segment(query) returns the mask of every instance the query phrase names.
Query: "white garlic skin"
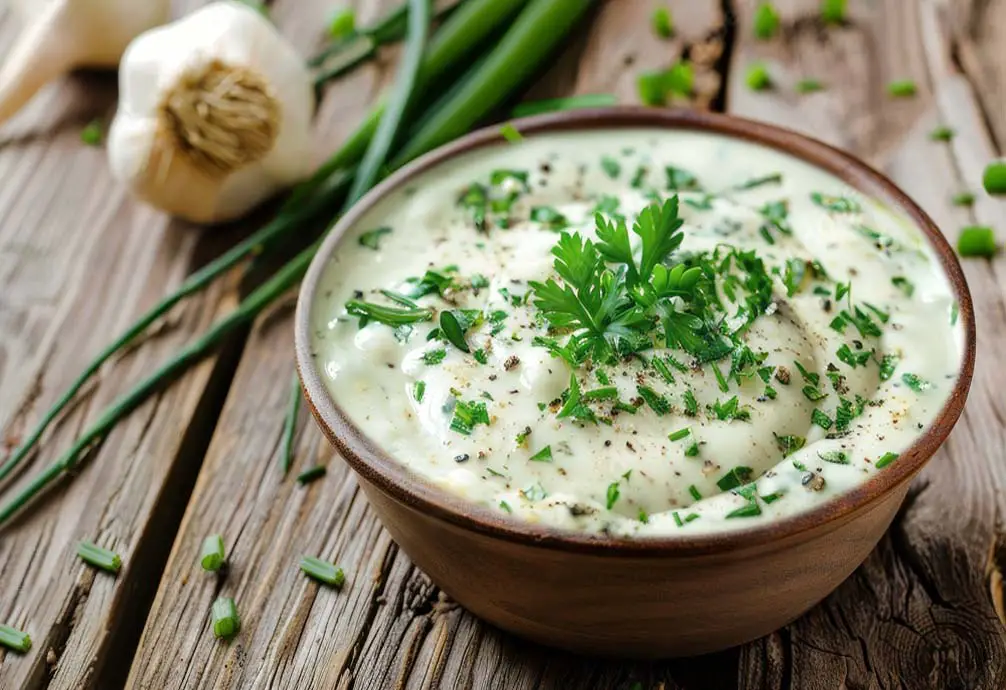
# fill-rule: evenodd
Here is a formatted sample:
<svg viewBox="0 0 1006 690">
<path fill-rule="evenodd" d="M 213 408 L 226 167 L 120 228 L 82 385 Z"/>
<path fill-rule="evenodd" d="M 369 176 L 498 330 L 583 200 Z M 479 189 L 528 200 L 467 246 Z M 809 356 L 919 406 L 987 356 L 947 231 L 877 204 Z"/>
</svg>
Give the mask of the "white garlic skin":
<svg viewBox="0 0 1006 690">
<path fill-rule="evenodd" d="M 307 176 L 313 170 L 311 124 L 315 102 L 313 82 L 304 61 L 266 18 L 242 2 L 214 2 L 179 20 L 143 33 L 131 43 L 122 58 L 119 75 L 119 105 L 108 135 L 108 155 L 113 175 L 147 202 L 174 215 L 202 223 L 222 222 L 242 215 L 263 200 Z M 192 161 L 172 137 L 165 136 L 164 111 L 169 96 L 182 90 L 187 76 L 218 64 L 261 80 L 277 114 L 275 135 L 265 155 L 222 172 Z M 231 154 L 240 155 L 242 147 L 234 144 Z M 203 94 L 205 101 L 212 103 L 213 94 Z M 228 131 L 216 138 L 230 140 Z M 254 108 L 248 111 L 249 117 L 259 111 Z"/>
</svg>

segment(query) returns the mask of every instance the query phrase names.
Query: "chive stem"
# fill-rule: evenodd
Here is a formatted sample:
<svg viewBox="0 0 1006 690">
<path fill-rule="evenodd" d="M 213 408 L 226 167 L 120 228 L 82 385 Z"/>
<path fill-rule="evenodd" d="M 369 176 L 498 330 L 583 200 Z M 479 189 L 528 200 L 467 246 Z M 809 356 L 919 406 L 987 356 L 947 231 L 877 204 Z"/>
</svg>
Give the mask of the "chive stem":
<svg viewBox="0 0 1006 690">
<path fill-rule="evenodd" d="M 560 98 L 548 99 L 524 102 L 515 106 L 511 113 L 511 117 L 520 118 L 544 113 L 571 110 L 603 107 L 617 105 L 618 99 L 614 94 L 598 93 L 600 94 L 589 94 Z"/>
<path fill-rule="evenodd" d="M 122 562 L 120 556 L 116 553 L 98 546 L 90 542 L 82 541 L 77 544 L 77 554 L 83 561 L 97 568 L 113 573 L 117 573 L 121 570 Z"/>
<path fill-rule="evenodd" d="M 296 481 L 302 485 L 307 485 L 326 475 L 327 471 L 324 466 L 319 465 L 310 468 L 297 476 Z"/>
<path fill-rule="evenodd" d="M 18 653 L 23 654 L 29 651 L 32 645 L 31 639 L 28 634 L 10 626 L 0 624 L 0 645 Z"/>
<path fill-rule="evenodd" d="M 289 472 L 295 451 L 295 441 L 297 424 L 302 398 L 298 376 L 293 375 L 283 432 L 282 451 L 282 468 L 284 476 Z"/>
<path fill-rule="evenodd" d="M 200 561 L 201 567 L 208 572 L 217 572 L 225 565 L 226 561 L 225 548 L 223 539 L 220 534 L 213 534 L 205 537 L 202 547 Z"/>
<path fill-rule="evenodd" d="M 300 569 L 308 576 L 316 580 L 334 587 L 338 589 L 342 588 L 345 582 L 345 576 L 344 572 L 341 568 L 319 558 L 311 556 L 303 556 L 300 562 Z"/>
<path fill-rule="evenodd" d="M 233 598 L 227 597 L 220 597 L 212 603 L 211 612 L 212 628 L 215 636 L 219 639 L 230 639 L 240 631 L 240 618 Z"/>
</svg>

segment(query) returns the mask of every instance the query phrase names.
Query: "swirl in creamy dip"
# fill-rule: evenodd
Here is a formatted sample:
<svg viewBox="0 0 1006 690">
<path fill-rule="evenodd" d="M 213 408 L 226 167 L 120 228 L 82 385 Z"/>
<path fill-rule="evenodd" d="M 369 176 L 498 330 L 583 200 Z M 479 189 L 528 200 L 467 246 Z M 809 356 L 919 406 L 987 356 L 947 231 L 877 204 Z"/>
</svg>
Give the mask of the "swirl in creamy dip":
<svg viewBox="0 0 1006 690">
<path fill-rule="evenodd" d="M 530 522 L 581 531 L 640 536 L 719 531 L 750 526 L 819 505 L 893 464 L 934 419 L 954 386 L 963 341 L 953 294 L 929 246 L 911 223 L 815 167 L 769 148 L 695 131 L 617 130 L 543 135 L 470 153 L 424 172 L 368 210 L 327 266 L 312 313 L 314 351 L 333 397 L 357 426 L 409 469 L 454 493 Z M 575 263 L 599 250 L 604 259 L 580 286 Z M 610 299 L 599 312 L 591 288 Z M 587 304 L 588 317 L 576 320 L 576 304 Z"/>
</svg>

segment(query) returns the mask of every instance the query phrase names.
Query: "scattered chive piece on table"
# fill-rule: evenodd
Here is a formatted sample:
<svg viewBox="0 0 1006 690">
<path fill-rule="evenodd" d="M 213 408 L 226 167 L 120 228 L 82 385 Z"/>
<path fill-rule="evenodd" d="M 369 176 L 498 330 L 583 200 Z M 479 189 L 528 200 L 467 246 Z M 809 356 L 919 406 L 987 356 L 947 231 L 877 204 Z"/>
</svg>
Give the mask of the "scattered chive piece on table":
<svg viewBox="0 0 1006 690">
<path fill-rule="evenodd" d="M 887 92 L 891 97 L 900 98 L 905 98 L 914 97 L 917 92 L 917 87 L 914 81 L 907 79 L 902 79 L 890 82 L 887 87 Z"/>
<path fill-rule="evenodd" d="M 813 78 L 809 78 L 798 81 L 795 87 L 798 93 L 805 94 L 823 91 L 825 87 L 821 81 Z"/>
<path fill-rule="evenodd" d="M 972 206 L 975 201 L 975 195 L 970 192 L 962 192 L 954 195 L 952 198 L 952 203 L 957 206 Z"/>
<path fill-rule="evenodd" d="M 322 559 L 310 556 L 303 556 L 300 562 L 300 567 L 303 572 L 311 578 L 339 589 L 341 589 L 345 582 L 345 575 L 342 569 Z"/>
<path fill-rule="evenodd" d="M 611 106 L 618 104 L 618 98 L 612 94 L 601 93 L 599 94 L 589 94 L 560 98 L 537 100 L 518 104 L 512 109 L 511 116 L 517 118 L 543 113 L 570 110 Z"/>
<path fill-rule="evenodd" d="M 996 240 L 993 230 L 986 226 L 968 226 L 963 228 L 957 242 L 958 253 L 963 257 L 992 257 L 996 252 Z"/>
<path fill-rule="evenodd" d="M 508 142 L 513 143 L 523 140 L 523 136 L 512 123 L 506 122 L 500 128 L 500 133 Z"/>
<path fill-rule="evenodd" d="M 211 611 L 212 627 L 215 637 L 222 639 L 230 639 L 240 631 L 240 618 L 233 598 L 227 597 L 220 597 L 212 604 Z"/>
<path fill-rule="evenodd" d="M 0 625 L 0 645 L 18 653 L 24 654 L 30 650 L 32 645 L 30 636 L 26 633 L 6 625 Z"/>
<path fill-rule="evenodd" d="M 764 40 L 770 39 L 777 33 L 780 23 L 779 15 L 771 2 L 762 2 L 756 10 L 754 18 L 754 33 L 756 38 Z"/>
<path fill-rule="evenodd" d="M 212 572 L 217 572 L 223 567 L 226 561 L 224 542 L 221 535 L 217 534 L 213 534 L 206 537 L 203 542 L 200 559 L 201 566 L 205 571 Z"/>
<path fill-rule="evenodd" d="M 102 143 L 103 137 L 103 130 L 101 121 L 96 119 L 87 124 L 80 132 L 80 138 L 83 143 L 90 146 L 98 146 Z"/>
<path fill-rule="evenodd" d="M 345 9 L 337 10 L 333 15 L 329 23 L 328 32 L 330 37 L 337 39 L 346 39 L 352 36 L 356 33 L 355 22 L 355 14 L 353 10 L 347 8 Z"/>
<path fill-rule="evenodd" d="M 661 71 L 650 71 L 641 73 L 637 79 L 637 88 L 640 100 L 644 105 L 651 106 L 658 106 L 666 104 L 666 86 L 665 73 Z"/>
<path fill-rule="evenodd" d="M 824 22 L 828 24 L 839 24 L 844 22 L 846 13 L 846 0 L 822 0 L 821 7 L 821 17 Z"/>
<path fill-rule="evenodd" d="M 295 454 L 295 445 L 297 425 L 302 397 L 298 376 L 293 375 L 282 435 L 282 470 L 285 477 L 288 472 Z M 363 240 L 361 235 L 361 245 Z"/>
<path fill-rule="evenodd" d="M 673 19 L 669 7 L 662 6 L 655 9 L 651 17 L 651 25 L 654 32 L 657 36 L 667 39 L 672 37 L 674 33 Z"/>
<path fill-rule="evenodd" d="M 745 79 L 749 88 L 755 91 L 759 91 L 767 89 L 771 87 L 772 81 L 766 66 L 760 61 L 749 66 L 747 70 Z"/>
<path fill-rule="evenodd" d="M 929 134 L 931 141 L 947 142 L 951 141 L 954 137 L 956 133 L 954 129 L 946 126 L 938 126 Z"/>
<path fill-rule="evenodd" d="M 80 541 L 77 546 L 77 553 L 80 558 L 88 564 L 111 573 L 118 573 L 121 568 L 122 562 L 119 555 L 109 550 L 105 549 L 86 541 Z"/>
<path fill-rule="evenodd" d="M 663 76 L 665 94 L 668 93 L 688 98 L 692 95 L 694 87 L 694 71 L 691 63 L 683 60 L 678 60 Z"/>
<path fill-rule="evenodd" d="M 318 465 L 306 470 L 296 477 L 296 481 L 302 485 L 306 485 L 326 475 L 326 467 Z"/>
<path fill-rule="evenodd" d="M 987 193 L 991 195 L 1006 195 L 1006 161 L 996 161 L 989 164 L 985 169 L 983 176 L 983 185 Z"/>
</svg>

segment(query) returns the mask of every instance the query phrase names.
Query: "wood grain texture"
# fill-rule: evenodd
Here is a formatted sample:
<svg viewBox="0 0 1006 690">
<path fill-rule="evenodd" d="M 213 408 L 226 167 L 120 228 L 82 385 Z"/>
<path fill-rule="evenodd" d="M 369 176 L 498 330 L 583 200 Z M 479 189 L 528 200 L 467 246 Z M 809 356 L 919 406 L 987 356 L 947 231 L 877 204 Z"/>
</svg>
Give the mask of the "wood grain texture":
<svg viewBox="0 0 1006 690">
<path fill-rule="evenodd" d="M 648 687 L 681 688 L 731 687 L 737 663 L 732 653 L 683 662 L 628 664 L 587 659 L 531 645 L 486 626 L 440 593 L 401 553 L 377 521 L 352 476 L 305 416 L 295 466 L 302 469 L 319 462 L 328 466 L 328 476 L 304 489 L 280 475 L 277 454 L 287 378 L 292 370 L 290 313 L 281 311 L 262 319 L 253 331 L 165 573 L 129 678 L 129 688 L 279 688 L 283 687 L 354 688 L 631 688 L 636 681 Z M 673 63 L 683 50 L 723 33 L 723 19 L 716 6 L 695 4 L 696 12 L 677 11 L 679 39 L 661 43 L 650 37 L 649 14 L 655 2 L 605 2 L 590 25 L 532 92 L 536 97 L 615 90 L 629 102 L 635 99 L 635 77 L 641 64 L 654 67 Z M 243 631 L 229 646 L 215 642 L 206 614 L 216 595 L 234 596 L 243 615 Z M 202 538 L 212 532 L 222 532 L 235 566 L 222 583 L 200 572 L 195 562 Z M 348 106 L 366 101 L 351 90 L 359 79 L 369 84 L 389 76 L 383 63 L 333 88 L 322 107 L 320 117 L 353 118 Z M 298 558 L 306 553 L 337 561 L 348 573 L 347 587 L 339 593 L 311 582 L 297 571 Z M 283 17 L 281 3 L 274 16 Z"/>
<path fill-rule="evenodd" d="M 0 460 L 5 459 L 22 435 L 69 384 L 93 355 L 140 313 L 175 286 L 217 244 L 196 230 L 133 202 L 108 174 L 104 149 L 83 146 L 78 132 L 94 116 L 110 116 L 114 102 L 114 74 L 73 75 L 46 89 L 0 133 L 0 331 Z M 183 511 L 174 496 L 190 491 L 229 372 L 211 359 L 136 411 L 77 469 L 75 481 L 62 483 L 0 532 L 0 620 L 30 632 L 35 646 L 25 657 L 0 651 L 0 689 L 89 688 L 99 684 L 107 656 L 115 650 L 129 654 L 135 645 L 136 619 L 128 613 L 145 611 L 153 597 L 152 579 L 169 551 L 162 534 L 174 532 Z M 109 367 L 46 440 L 40 453 L 5 488 L 5 499 L 57 456 L 103 407 L 209 323 L 232 299 L 233 291 L 222 283 L 176 310 L 143 346 Z M 126 565 L 117 578 L 95 573 L 76 559 L 74 545 L 83 538 L 120 552 Z M 0 46 L 8 46 L 16 28 L 9 12 L 0 26 Z"/>
<path fill-rule="evenodd" d="M 975 302 L 979 327 L 978 364 L 966 412 L 949 441 L 916 481 L 893 527 L 865 564 L 819 607 L 787 628 L 743 649 L 741 656 L 742 688 L 1000 688 L 1006 685 L 1006 630 L 994 604 L 1001 601 L 1001 522 L 1006 506 L 1006 480 L 1001 363 L 1006 354 L 1003 270 L 1006 264 L 1001 256 L 993 261 L 964 261 Z M 996 154 L 971 85 L 955 66 L 947 4 L 936 0 L 850 2 L 850 19 L 844 26 L 824 28 L 817 19 L 818 2 L 811 0 L 778 2 L 786 24 L 781 37 L 766 43 L 751 39 L 752 2 L 738 2 L 739 27 L 728 93 L 728 111 L 783 124 L 844 146 L 886 172 L 921 204 L 953 241 L 960 227 L 975 222 L 1006 228 L 1006 206 L 981 195 L 973 211 L 952 206 L 950 196 L 961 189 L 979 190 L 982 166 Z M 743 83 L 745 67 L 758 58 L 769 65 L 777 88 L 754 94 Z M 893 78 L 912 78 L 920 85 L 917 98 L 892 101 L 884 87 Z M 825 92 L 799 97 L 791 87 L 801 77 L 816 77 L 828 85 Z M 927 134 L 938 124 L 947 124 L 959 132 L 951 146 L 930 141 Z"/>
</svg>

